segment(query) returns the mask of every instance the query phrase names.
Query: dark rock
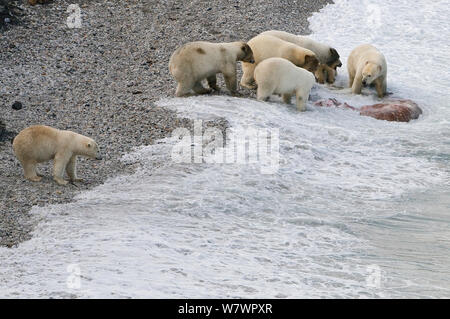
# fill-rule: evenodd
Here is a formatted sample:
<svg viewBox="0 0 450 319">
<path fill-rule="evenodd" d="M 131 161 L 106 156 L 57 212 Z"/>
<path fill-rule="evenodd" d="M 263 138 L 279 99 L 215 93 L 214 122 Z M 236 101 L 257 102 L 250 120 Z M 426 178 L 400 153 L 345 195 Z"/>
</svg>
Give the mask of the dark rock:
<svg viewBox="0 0 450 319">
<path fill-rule="evenodd" d="M 14 5 L 12 0 L 0 0 L 0 30 L 10 24 L 13 24 L 18 22 L 18 15 L 20 15 L 19 10 L 20 10 L 18 7 Z"/>
<path fill-rule="evenodd" d="M 6 141 L 11 141 L 12 139 L 15 135 L 15 133 L 7 130 L 6 127 L 5 122 L 4 124 L 3 120 L 0 120 L 0 143 Z"/>
<path fill-rule="evenodd" d="M 19 110 L 23 108 L 23 106 L 21 102 L 17 101 L 16 100 L 12 106 L 12 109 L 17 110 Z"/>
</svg>

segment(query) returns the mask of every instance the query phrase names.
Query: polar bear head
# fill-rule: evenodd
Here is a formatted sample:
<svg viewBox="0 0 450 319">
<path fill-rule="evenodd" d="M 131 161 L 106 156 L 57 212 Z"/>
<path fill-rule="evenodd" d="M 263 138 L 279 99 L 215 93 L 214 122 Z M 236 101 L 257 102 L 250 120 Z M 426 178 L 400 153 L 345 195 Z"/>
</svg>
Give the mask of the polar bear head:
<svg viewBox="0 0 450 319">
<path fill-rule="evenodd" d="M 249 45 L 244 42 L 239 42 L 240 49 L 237 59 L 239 61 L 251 63 L 255 63 L 254 58 L 252 50 Z"/>
<path fill-rule="evenodd" d="M 329 56 L 328 60 L 326 63 L 328 66 L 335 70 L 338 68 L 336 67 L 341 67 L 342 65 L 341 61 L 340 60 L 340 56 L 335 48 L 331 48 L 330 47 L 328 56 Z"/>
<path fill-rule="evenodd" d="M 363 69 L 362 74 L 362 81 L 363 85 L 370 85 L 379 75 L 382 69 L 380 65 L 369 61 L 367 61 Z"/>
<path fill-rule="evenodd" d="M 88 137 L 80 135 L 79 134 L 76 140 L 77 146 L 77 155 L 93 158 L 100 160 L 102 159 L 99 148 L 96 142 L 92 139 Z"/>
<path fill-rule="evenodd" d="M 304 63 L 301 67 L 313 73 L 315 73 L 319 65 L 319 61 L 315 55 L 305 55 L 304 59 Z"/>
</svg>

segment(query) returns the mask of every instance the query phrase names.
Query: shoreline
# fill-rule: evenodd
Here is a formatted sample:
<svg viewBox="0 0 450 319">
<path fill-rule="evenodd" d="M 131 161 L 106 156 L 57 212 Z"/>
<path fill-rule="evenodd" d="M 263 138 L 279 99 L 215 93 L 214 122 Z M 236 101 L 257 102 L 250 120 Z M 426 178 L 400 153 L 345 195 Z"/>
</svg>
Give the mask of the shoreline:
<svg viewBox="0 0 450 319">
<path fill-rule="evenodd" d="M 40 183 L 34 183 L 24 179 L 21 166 L 15 158 L 9 140 L 0 142 L 0 213 L 0 246 L 13 247 L 30 238 L 34 226 L 30 222 L 30 209 L 35 205 L 41 206 L 71 202 L 75 195 L 105 182 L 108 178 L 133 172 L 134 168 L 120 161 L 121 157 L 137 146 L 153 144 L 157 140 L 169 136 L 173 130 L 179 127 L 191 128 L 193 121 L 177 117 L 175 113 L 155 105 L 157 100 L 174 96 L 176 84 L 170 75 L 167 66 L 170 55 L 182 43 L 197 40 L 220 42 L 247 40 L 264 30 L 277 29 L 299 34 L 309 34 L 307 17 L 332 1 L 324 0 L 308 0 L 300 4 L 294 2 L 290 5 L 260 1 L 252 4 L 216 1 L 192 1 L 187 4 L 181 1 L 161 2 L 149 6 L 146 1 L 107 3 L 99 1 L 79 1 L 83 25 L 78 29 L 69 29 L 65 23 L 70 2 L 63 0 L 33 7 L 20 3 L 25 12 L 18 24 L 1 31 L 0 48 L 6 48 L 0 56 L 0 95 L 1 119 L 8 130 L 17 133 L 30 125 L 41 124 L 74 131 L 97 140 L 105 159 L 100 162 L 78 158 L 78 173 L 84 182 L 63 187 L 56 184 L 51 177 L 52 162 L 44 163 L 37 168 L 44 177 Z M 226 128 L 227 122 L 218 120 L 205 124 Z M 217 84 L 223 89 L 218 95 L 229 95 L 220 76 Z M 13 111 L 11 107 L 16 100 L 22 103 L 23 109 Z M 240 88 L 244 96 L 254 96 L 254 92 Z M 238 66 L 238 80 L 241 74 Z"/>
</svg>

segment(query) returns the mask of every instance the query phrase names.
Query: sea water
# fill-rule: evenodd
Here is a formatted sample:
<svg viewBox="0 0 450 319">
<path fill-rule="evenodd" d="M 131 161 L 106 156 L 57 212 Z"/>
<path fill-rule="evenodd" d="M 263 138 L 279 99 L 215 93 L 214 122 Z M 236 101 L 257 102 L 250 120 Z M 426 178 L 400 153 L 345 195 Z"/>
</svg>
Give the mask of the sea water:
<svg viewBox="0 0 450 319">
<path fill-rule="evenodd" d="M 333 97 L 357 107 L 379 102 L 374 90 L 364 89 L 363 95 L 353 96 L 347 87 L 346 59 L 353 48 L 362 43 L 372 43 L 384 53 L 388 62 L 388 89 L 394 97 L 409 98 L 417 102 L 424 111 L 420 119 L 405 123 L 381 121 L 347 110 L 314 107 L 310 100 L 306 112 L 300 113 L 275 98 L 265 104 L 251 99 L 213 96 L 161 100 L 158 104 L 197 121 L 225 117 L 230 124 L 230 136 L 249 128 L 262 132 L 273 132 L 271 144 L 278 147 L 278 165 L 271 171 L 264 173 L 258 163 L 224 162 L 185 163 L 174 160 L 174 148 L 180 140 L 171 137 L 126 155 L 122 160 L 140 167 L 133 175 L 116 177 L 90 191 L 81 193 L 73 203 L 32 209 L 31 213 L 38 222 L 32 239 L 12 249 L 0 248 L 0 297 L 149 297 L 244 298 L 425 297 L 450 297 L 450 104 L 448 63 L 450 56 L 449 1 L 380 1 L 338 0 L 310 18 L 313 39 L 333 45 L 340 53 L 343 63 L 334 86 L 316 85 L 311 93 L 312 100 Z"/>
</svg>

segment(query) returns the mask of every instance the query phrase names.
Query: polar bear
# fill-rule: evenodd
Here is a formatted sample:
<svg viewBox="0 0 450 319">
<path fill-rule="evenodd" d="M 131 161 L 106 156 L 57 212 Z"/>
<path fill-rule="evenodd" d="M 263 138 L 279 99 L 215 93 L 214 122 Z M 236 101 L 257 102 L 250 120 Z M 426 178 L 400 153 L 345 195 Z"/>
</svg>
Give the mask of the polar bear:
<svg viewBox="0 0 450 319">
<path fill-rule="evenodd" d="M 188 43 L 177 49 L 172 55 L 169 62 L 169 71 L 178 83 L 176 94 L 177 97 L 188 95 L 192 88 L 196 94 L 201 94 L 210 93 L 212 89 L 219 91 L 216 82 L 216 74 L 221 72 L 224 76 L 225 82 L 228 89 L 233 95 L 237 94 L 236 73 L 236 62 L 241 61 L 253 63 L 253 54 L 251 49 L 245 42 L 215 43 L 199 41 Z M 206 78 L 210 89 L 204 88 L 200 81 Z"/>
<path fill-rule="evenodd" d="M 243 62 L 242 65 L 243 75 L 240 82 L 241 86 L 253 89 L 257 87 L 254 84 L 254 76 L 253 76 L 255 68 L 261 61 L 273 57 L 278 57 L 286 59 L 290 61 L 296 65 L 314 73 L 318 66 L 319 62 L 314 52 L 310 50 L 300 47 L 297 45 L 269 35 L 258 35 L 250 40 L 248 44 L 251 48 L 253 52 L 255 63 L 253 64 Z"/>
<path fill-rule="evenodd" d="M 325 44 L 320 43 L 315 41 L 308 37 L 299 35 L 295 35 L 287 32 L 275 30 L 270 30 L 261 33 L 261 35 L 268 35 L 276 37 L 285 41 L 290 42 L 299 46 L 310 50 L 314 52 L 319 60 L 320 64 L 325 64 L 331 67 L 338 67 L 342 66 L 338 52 L 333 48 Z"/>
<path fill-rule="evenodd" d="M 323 84 L 325 80 L 329 83 L 334 83 L 337 72 L 337 68 L 342 66 L 339 55 L 336 49 L 331 47 L 328 45 L 317 42 L 308 37 L 289 33 L 284 31 L 272 30 L 271 30 L 260 33 L 263 35 L 268 35 L 276 37 L 285 41 L 290 42 L 299 46 L 310 50 L 314 52 L 319 60 L 320 64 L 315 73 L 317 81 Z"/>
<path fill-rule="evenodd" d="M 281 58 L 269 58 L 259 63 L 255 69 L 254 75 L 257 86 L 257 100 L 267 100 L 271 94 L 281 94 L 284 102 L 289 104 L 293 94 L 296 94 L 296 103 L 299 111 L 306 111 L 306 101 L 308 100 L 310 91 L 315 82 L 315 78 L 313 74 L 302 68 L 298 67 L 288 60 Z"/>
<path fill-rule="evenodd" d="M 53 176 L 55 181 L 61 185 L 65 185 L 69 182 L 63 179 L 65 169 L 71 181 L 82 181 L 77 177 L 76 170 L 76 156 L 84 156 L 101 160 L 98 144 L 93 139 L 70 131 L 60 130 L 50 127 L 42 125 L 34 125 L 23 130 L 13 139 L 13 149 L 16 156 L 20 162 L 23 168 L 25 177 L 32 181 L 40 181 L 41 177 L 36 174 L 36 164 L 54 159 Z"/>
<path fill-rule="evenodd" d="M 387 80 L 387 64 L 384 55 L 372 45 L 368 44 L 364 44 L 355 48 L 350 54 L 347 65 L 349 76 L 349 85 L 352 89 L 352 93 L 357 94 L 361 94 L 362 85 L 368 85 L 375 84 L 377 93 L 380 98 L 386 94 Z"/>
</svg>

